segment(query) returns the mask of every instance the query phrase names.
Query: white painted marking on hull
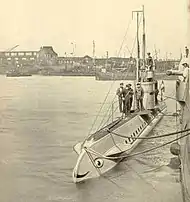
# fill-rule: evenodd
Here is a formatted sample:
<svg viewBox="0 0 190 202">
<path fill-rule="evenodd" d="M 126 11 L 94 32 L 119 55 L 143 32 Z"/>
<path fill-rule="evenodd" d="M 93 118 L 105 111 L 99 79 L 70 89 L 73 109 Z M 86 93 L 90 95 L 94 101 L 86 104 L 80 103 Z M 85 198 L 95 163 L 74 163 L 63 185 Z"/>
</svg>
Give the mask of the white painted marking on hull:
<svg viewBox="0 0 190 202">
<path fill-rule="evenodd" d="M 88 155 L 84 149 L 82 149 L 80 153 L 78 158 L 77 163 L 73 171 L 73 181 L 76 183 L 90 178 L 94 178 L 99 176 L 105 173 L 110 170 L 117 165 L 120 161 L 116 162 L 117 161 L 112 161 L 107 159 L 103 159 L 104 163 L 103 167 L 101 168 L 95 168 L 94 163 L 92 160 L 98 158 L 98 156 L 91 153 L 90 156 L 91 154 L 92 159 L 90 159 Z M 95 151 L 97 151 L 102 155 L 108 155 L 117 153 L 121 151 L 128 150 L 126 153 L 128 154 L 132 152 L 142 140 L 143 139 L 136 139 L 132 144 L 130 143 L 125 144 L 125 139 L 114 135 L 113 136 L 112 134 L 113 138 L 112 138 L 110 134 L 103 137 L 99 139 L 100 140 L 87 142 L 83 145 Z M 161 119 L 166 111 L 168 109 L 164 108 L 161 113 L 160 113 L 154 118 L 150 124 L 146 126 L 142 132 L 140 133 L 139 137 L 143 137 L 147 136 L 156 125 Z M 83 178 L 77 178 L 77 174 L 82 174 L 87 173 L 88 170 L 90 172 Z M 141 119 L 141 123 L 145 123 L 141 116 L 140 118 Z M 116 145 L 114 144 L 113 139 L 115 140 L 117 141 Z M 125 135 L 130 137 L 130 134 Z M 133 120 L 132 118 L 129 122 Z"/>
</svg>

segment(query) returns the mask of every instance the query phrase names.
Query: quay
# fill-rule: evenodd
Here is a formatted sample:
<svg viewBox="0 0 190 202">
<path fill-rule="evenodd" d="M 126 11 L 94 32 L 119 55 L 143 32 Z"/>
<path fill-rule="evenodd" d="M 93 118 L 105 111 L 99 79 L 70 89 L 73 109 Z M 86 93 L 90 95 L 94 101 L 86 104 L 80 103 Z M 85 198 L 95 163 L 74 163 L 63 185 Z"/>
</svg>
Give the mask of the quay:
<svg viewBox="0 0 190 202">
<path fill-rule="evenodd" d="M 33 51 L 0 51 L 0 74 L 6 74 L 6 72 L 16 69 L 18 65 L 27 72 L 31 74 L 35 74 L 47 76 L 94 76 L 98 80 L 113 80 L 113 76 L 109 76 L 114 74 L 114 79 L 119 80 L 123 80 L 124 75 L 128 80 L 129 79 L 134 76 L 136 65 L 136 59 L 132 57 L 125 58 L 119 57 L 94 58 L 87 55 L 81 57 L 75 56 L 70 57 L 65 54 L 65 56 L 59 56 L 54 50 L 52 46 L 42 46 L 39 50 Z M 155 61 L 156 65 L 155 74 L 161 76 L 163 72 L 165 72 L 170 69 L 176 69 L 179 62 L 179 60 L 173 60 L 169 59 L 165 60 L 160 59 Z M 128 76 L 126 76 L 127 71 Z"/>
</svg>

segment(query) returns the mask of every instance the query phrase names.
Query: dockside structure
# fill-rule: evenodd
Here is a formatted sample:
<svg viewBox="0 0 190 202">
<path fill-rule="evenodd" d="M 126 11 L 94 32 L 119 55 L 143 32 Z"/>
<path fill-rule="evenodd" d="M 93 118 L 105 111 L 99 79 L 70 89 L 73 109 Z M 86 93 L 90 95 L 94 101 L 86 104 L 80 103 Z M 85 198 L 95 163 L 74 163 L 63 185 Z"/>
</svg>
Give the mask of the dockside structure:
<svg viewBox="0 0 190 202">
<path fill-rule="evenodd" d="M 80 68 L 93 69 L 95 68 L 99 70 L 104 69 L 107 71 L 114 71 L 112 70 L 123 71 L 128 70 L 132 73 L 135 69 L 136 62 L 135 58 L 130 57 L 126 58 L 117 57 L 101 58 L 96 58 L 95 61 L 96 66 L 94 68 L 93 62 L 93 58 L 87 55 L 80 57 L 69 57 L 66 55 L 63 57 L 59 57 L 57 53 L 54 50 L 52 46 L 43 46 L 37 51 L 0 51 L 0 66 L 10 66 L 10 65 L 14 66 L 17 64 L 22 64 L 22 66 L 43 66 L 41 67 L 50 66 L 58 66 L 63 69 L 68 70 L 68 71 L 73 69 L 80 70 Z M 177 60 L 171 60 L 155 60 L 156 66 L 156 72 L 164 72 L 170 69 L 175 69 L 179 61 Z"/>
</svg>

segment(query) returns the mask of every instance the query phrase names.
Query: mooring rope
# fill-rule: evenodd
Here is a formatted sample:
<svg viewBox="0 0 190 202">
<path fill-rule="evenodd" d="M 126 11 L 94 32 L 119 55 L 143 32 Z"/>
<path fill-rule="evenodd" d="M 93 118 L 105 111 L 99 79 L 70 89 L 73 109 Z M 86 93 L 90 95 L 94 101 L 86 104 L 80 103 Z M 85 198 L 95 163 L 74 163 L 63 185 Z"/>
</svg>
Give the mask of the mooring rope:
<svg viewBox="0 0 190 202">
<path fill-rule="evenodd" d="M 109 128 L 107 131 L 114 135 L 124 138 L 140 139 L 145 139 L 146 140 L 160 138 L 171 136 L 181 133 L 185 132 L 190 131 L 190 129 L 187 129 L 175 132 L 165 134 L 157 136 L 147 137 L 135 137 L 127 136 L 113 132 L 114 131 L 110 131 Z"/>
<path fill-rule="evenodd" d="M 102 110 L 105 103 L 108 97 L 108 96 L 110 93 L 114 83 L 115 83 L 116 80 L 114 80 L 111 85 L 107 94 L 106 95 L 106 96 L 99 110 L 97 115 L 96 116 L 95 120 L 94 121 L 91 128 L 90 129 L 87 136 L 84 141 L 84 143 L 87 138 L 88 140 L 88 137 L 92 134 L 90 134 L 93 129 L 95 125 L 99 115 Z M 131 22 L 130 21 L 125 35 L 124 38 L 126 38 L 127 34 L 128 31 L 130 26 L 129 26 Z M 142 17 L 141 15 L 138 26 L 139 28 L 142 20 Z M 124 41 L 124 40 L 123 40 L 119 50 L 120 52 L 123 45 Z M 136 41 L 135 39 L 134 42 L 133 47 Z M 136 40 L 137 35 L 137 33 L 135 38 Z M 119 52 L 118 56 L 120 54 Z M 128 75 L 124 76 L 127 77 L 127 76 Z M 132 52 L 134 51 L 133 49 Z M 114 96 L 114 98 L 113 101 L 115 98 Z"/>
<path fill-rule="evenodd" d="M 189 135 L 190 135 L 190 133 L 188 133 L 184 135 L 174 139 L 174 140 L 169 141 L 163 144 L 156 147 L 151 148 L 143 151 L 141 152 L 139 152 L 132 154 L 121 155 L 117 157 L 113 157 L 105 156 L 95 151 L 90 148 L 88 148 L 84 147 L 85 150 L 92 153 L 93 154 L 99 157 L 100 158 L 110 160 L 115 160 L 122 159 L 135 156 L 139 155 L 155 150 L 170 144 L 177 141 L 178 140 L 183 138 Z M 124 153 L 128 150 L 129 150 L 128 148 L 127 150 L 123 150 L 122 153 Z"/>
<path fill-rule="evenodd" d="M 94 126 L 97 120 L 100 113 L 101 112 L 104 105 L 107 99 L 109 94 L 110 94 L 112 88 L 115 82 L 115 80 L 114 80 L 111 85 L 108 91 L 102 104 L 94 121 L 91 128 L 90 129 L 88 133 L 88 135 L 86 139 L 87 139 L 89 135 L 93 129 Z M 128 32 L 131 22 L 132 21 L 130 21 L 127 28 L 124 38 L 126 38 Z M 119 55 L 123 45 L 124 41 L 125 40 L 123 40 L 119 50 L 118 56 Z"/>
</svg>

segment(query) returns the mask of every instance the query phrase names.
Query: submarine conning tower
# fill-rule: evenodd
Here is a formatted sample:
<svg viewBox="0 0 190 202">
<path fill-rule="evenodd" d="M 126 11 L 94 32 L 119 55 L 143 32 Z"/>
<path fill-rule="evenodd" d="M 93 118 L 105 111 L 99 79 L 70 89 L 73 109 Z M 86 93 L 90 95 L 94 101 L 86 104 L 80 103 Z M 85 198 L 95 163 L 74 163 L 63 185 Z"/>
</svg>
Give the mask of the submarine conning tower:
<svg viewBox="0 0 190 202">
<path fill-rule="evenodd" d="M 145 110 L 153 110 L 155 108 L 156 104 L 156 93 L 158 90 L 158 82 L 154 77 L 154 65 L 145 65 L 143 69 L 143 66 L 140 70 L 140 79 L 141 85 L 144 91 L 144 94 L 143 103 Z"/>
</svg>

